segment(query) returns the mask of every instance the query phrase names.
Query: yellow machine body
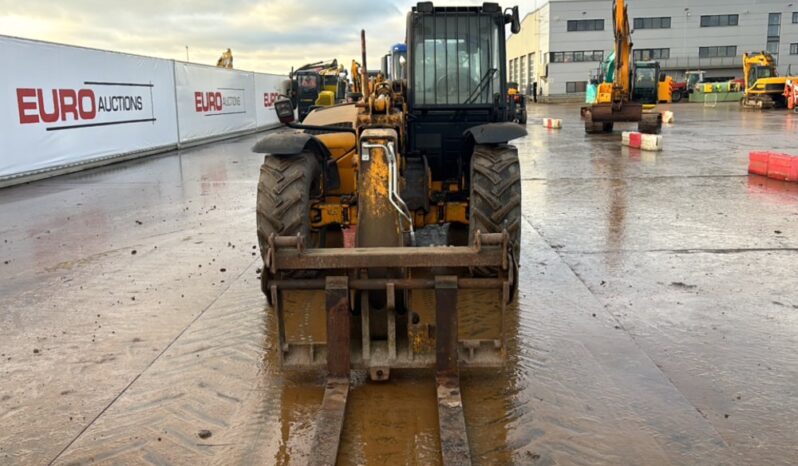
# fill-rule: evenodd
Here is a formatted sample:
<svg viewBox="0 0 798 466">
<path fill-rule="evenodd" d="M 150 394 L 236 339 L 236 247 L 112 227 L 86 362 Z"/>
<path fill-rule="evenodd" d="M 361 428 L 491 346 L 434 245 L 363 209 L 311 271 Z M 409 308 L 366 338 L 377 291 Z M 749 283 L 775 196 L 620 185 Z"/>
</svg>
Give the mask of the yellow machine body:
<svg viewBox="0 0 798 466">
<path fill-rule="evenodd" d="M 598 92 L 597 103 L 611 103 L 613 98 L 613 89 L 614 85 L 611 83 L 604 82 L 599 84 L 598 88 Z"/>
<path fill-rule="evenodd" d="M 336 97 L 334 91 L 329 90 L 325 89 L 325 90 L 321 91 L 315 102 L 315 106 L 331 106 L 335 104 Z"/>
<path fill-rule="evenodd" d="M 216 67 L 231 69 L 233 68 L 233 56 L 230 48 L 228 48 L 221 56 L 217 61 Z"/>
<path fill-rule="evenodd" d="M 658 83 L 658 95 L 657 99 L 658 103 L 671 103 L 672 99 L 672 88 L 673 78 L 670 76 L 666 76 L 664 80 Z"/>
<path fill-rule="evenodd" d="M 777 106 L 785 106 L 784 88 L 789 77 L 780 77 L 777 72 L 775 61 L 771 54 L 765 51 L 753 53 L 744 53 L 742 58 L 745 87 L 744 95 L 741 101 L 742 106 L 762 109 L 771 108 Z"/>
<path fill-rule="evenodd" d="M 329 133 L 316 136 L 322 141 L 329 151 L 338 168 L 340 181 L 340 188 L 334 190 L 314 205 L 311 214 L 313 228 L 338 224 L 346 226 L 358 224 L 358 206 L 354 201 L 357 194 L 357 178 L 359 171 L 359 162 L 355 136 L 350 133 Z M 426 212 L 419 211 L 413 213 L 414 228 L 445 223 L 455 223 L 465 225 L 469 223 L 467 202 L 440 202 L 435 208 L 431 208 Z M 359 111 L 355 104 L 343 104 L 318 112 L 311 112 L 303 123 L 309 125 L 322 126 L 347 122 L 354 124 L 362 124 L 363 115 L 358 123 Z M 427 195 L 430 199 L 438 197 L 436 193 L 461 191 L 465 180 L 449 183 L 432 180 L 428 173 L 428 190 Z M 397 113 L 390 115 L 379 115 L 383 119 L 404 120 L 404 115 Z"/>
</svg>

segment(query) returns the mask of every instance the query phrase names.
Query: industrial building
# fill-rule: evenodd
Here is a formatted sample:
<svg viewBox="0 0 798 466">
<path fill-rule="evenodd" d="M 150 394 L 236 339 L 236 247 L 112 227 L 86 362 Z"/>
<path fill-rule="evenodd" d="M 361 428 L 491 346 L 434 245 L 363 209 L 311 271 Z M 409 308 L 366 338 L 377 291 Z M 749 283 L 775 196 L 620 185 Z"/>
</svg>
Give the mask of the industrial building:
<svg viewBox="0 0 798 466">
<path fill-rule="evenodd" d="M 767 50 L 777 59 L 779 74 L 798 73 L 798 6 L 791 2 L 775 0 L 725 0 L 664 2 L 656 0 L 634 0 L 627 3 L 633 35 L 635 60 L 658 60 L 664 72 L 679 80 L 687 70 L 705 70 L 708 78 L 742 78 L 742 53 Z M 553 100 L 579 98 L 603 58 L 613 49 L 612 0 L 550 0 L 523 18 L 521 34 L 510 36 L 507 47 L 509 81 L 517 82 L 528 93 L 533 82 L 538 82 L 538 94 Z"/>
</svg>

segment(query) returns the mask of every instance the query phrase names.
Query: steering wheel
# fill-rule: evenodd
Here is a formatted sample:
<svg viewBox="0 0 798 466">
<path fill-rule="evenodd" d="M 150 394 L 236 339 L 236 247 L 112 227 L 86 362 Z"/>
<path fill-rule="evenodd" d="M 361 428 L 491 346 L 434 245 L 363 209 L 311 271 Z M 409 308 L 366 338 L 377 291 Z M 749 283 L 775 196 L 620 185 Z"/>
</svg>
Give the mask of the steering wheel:
<svg viewBox="0 0 798 466">
<path fill-rule="evenodd" d="M 472 91 L 480 84 L 465 73 L 460 73 L 459 92 L 458 97 L 458 83 L 457 78 L 458 74 L 455 72 L 453 73 L 447 73 L 439 77 L 435 85 L 436 101 L 441 102 L 443 96 L 447 96 L 446 101 L 452 103 L 461 103 L 468 95 Z M 468 86 L 470 80 L 471 85 Z"/>
</svg>

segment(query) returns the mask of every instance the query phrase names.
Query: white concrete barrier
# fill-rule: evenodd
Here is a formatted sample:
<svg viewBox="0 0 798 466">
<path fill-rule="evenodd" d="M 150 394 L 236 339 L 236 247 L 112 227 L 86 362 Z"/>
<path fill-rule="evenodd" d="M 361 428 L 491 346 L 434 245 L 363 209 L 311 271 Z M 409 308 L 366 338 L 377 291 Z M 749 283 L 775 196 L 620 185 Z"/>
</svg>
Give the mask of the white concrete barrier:
<svg viewBox="0 0 798 466">
<path fill-rule="evenodd" d="M 561 119 L 543 118 L 542 123 L 545 128 L 554 129 L 561 129 L 562 125 L 562 123 Z"/>
<path fill-rule="evenodd" d="M 663 146 L 662 139 L 662 135 L 648 134 L 636 132 L 622 132 L 622 145 L 648 151 L 661 151 Z"/>
</svg>

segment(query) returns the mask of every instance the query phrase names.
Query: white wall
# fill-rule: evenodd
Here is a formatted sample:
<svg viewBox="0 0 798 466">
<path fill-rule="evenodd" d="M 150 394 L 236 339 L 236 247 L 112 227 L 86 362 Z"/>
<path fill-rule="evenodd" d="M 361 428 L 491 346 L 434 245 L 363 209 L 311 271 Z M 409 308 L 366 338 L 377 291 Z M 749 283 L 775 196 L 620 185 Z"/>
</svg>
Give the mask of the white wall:
<svg viewBox="0 0 798 466">
<path fill-rule="evenodd" d="M 227 134 L 254 130 L 256 126 L 254 80 L 253 73 L 180 62 L 175 62 L 175 73 L 176 95 L 179 120 L 179 135 L 181 143 L 189 142 Z"/>
<path fill-rule="evenodd" d="M 273 105 L 278 96 L 284 93 L 282 87 L 284 81 L 288 79 L 287 76 L 271 75 L 256 73 L 254 75 L 254 81 L 256 117 L 256 125 L 260 128 L 273 127 L 279 123 Z"/>
<path fill-rule="evenodd" d="M 175 147 L 177 138 L 173 73 L 171 61 L 17 39 L 0 36 L 0 56 L 14 66 L 6 66 L 0 76 L 0 177 L 8 176 L 160 147 Z"/>
</svg>

